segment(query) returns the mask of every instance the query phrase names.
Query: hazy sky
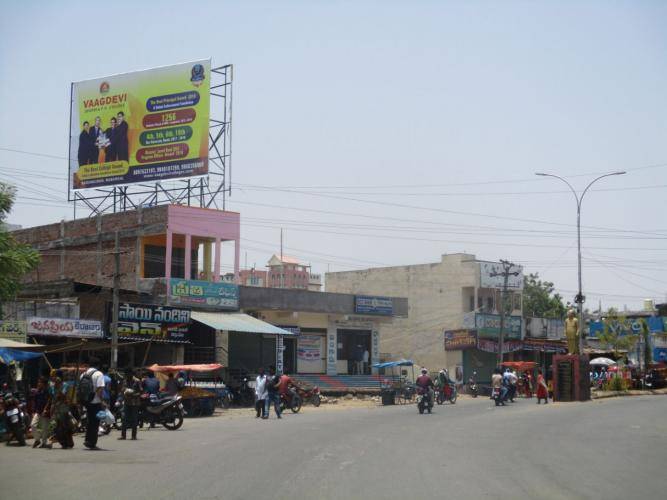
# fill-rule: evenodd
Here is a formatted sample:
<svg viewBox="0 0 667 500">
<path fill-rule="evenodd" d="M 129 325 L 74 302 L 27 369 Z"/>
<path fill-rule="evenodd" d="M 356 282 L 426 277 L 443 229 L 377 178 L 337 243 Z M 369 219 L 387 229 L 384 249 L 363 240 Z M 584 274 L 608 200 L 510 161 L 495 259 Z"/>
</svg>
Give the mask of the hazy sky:
<svg viewBox="0 0 667 500">
<path fill-rule="evenodd" d="M 228 208 L 242 213 L 243 260 L 261 267 L 279 247 L 280 226 L 285 228 L 285 252 L 311 263 L 316 272 L 439 261 L 441 253 L 470 252 L 485 260 L 508 258 L 552 281 L 569 300 L 576 290 L 575 204 L 571 193 L 557 180 L 534 177 L 536 170 L 567 175 L 579 190 L 598 173 L 627 169 L 628 175 L 602 180 L 583 203 L 584 287 L 589 307 L 640 306 L 642 298 L 667 299 L 667 98 L 667 2 L 416 2 L 316 2 L 140 1 L 89 2 L 0 0 L 0 110 L 0 178 L 17 182 L 20 197 L 9 222 L 30 226 L 73 217 L 65 201 L 70 82 L 212 56 L 214 64 L 234 63 L 233 194 Z M 8 148 L 53 156 L 13 153 Z"/>
</svg>

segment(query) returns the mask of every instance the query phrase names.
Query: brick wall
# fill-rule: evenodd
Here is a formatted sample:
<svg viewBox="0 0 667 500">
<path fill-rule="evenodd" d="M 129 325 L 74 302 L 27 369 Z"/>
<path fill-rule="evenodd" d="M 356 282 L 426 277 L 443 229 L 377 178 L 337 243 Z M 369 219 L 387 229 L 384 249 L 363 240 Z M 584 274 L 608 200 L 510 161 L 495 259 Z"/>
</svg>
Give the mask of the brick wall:
<svg viewBox="0 0 667 500">
<path fill-rule="evenodd" d="M 142 235 L 161 234 L 166 231 L 167 215 L 167 206 L 156 207 L 46 225 L 15 231 L 13 234 L 17 241 L 31 245 L 40 251 L 42 259 L 37 269 L 24 277 L 26 283 L 58 280 L 67 278 L 78 282 L 104 286 L 113 286 L 114 259 L 113 255 L 115 232 L 119 230 L 121 237 L 121 289 L 137 289 L 137 273 L 139 257 L 138 242 Z"/>
</svg>

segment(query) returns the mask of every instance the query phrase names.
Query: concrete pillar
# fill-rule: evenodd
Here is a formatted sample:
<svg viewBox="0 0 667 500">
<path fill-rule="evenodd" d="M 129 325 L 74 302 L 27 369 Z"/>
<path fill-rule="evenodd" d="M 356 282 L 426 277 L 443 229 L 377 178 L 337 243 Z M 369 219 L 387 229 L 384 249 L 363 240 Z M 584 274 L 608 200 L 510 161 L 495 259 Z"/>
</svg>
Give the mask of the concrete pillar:
<svg viewBox="0 0 667 500">
<path fill-rule="evenodd" d="M 183 345 L 176 345 L 174 351 L 174 364 L 179 365 L 185 364 L 184 363 L 184 352 L 185 346 Z"/>
<path fill-rule="evenodd" d="M 215 362 L 227 367 L 229 366 L 229 331 L 216 330 L 215 335 Z"/>
<path fill-rule="evenodd" d="M 477 311 L 479 308 L 478 299 L 479 301 L 479 289 L 478 287 L 474 287 L 474 311 Z"/>
<path fill-rule="evenodd" d="M 184 279 L 188 280 L 191 279 L 191 235 L 187 234 L 184 235 L 185 241 L 185 254 L 184 258 L 185 262 L 184 275 Z"/>
<path fill-rule="evenodd" d="M 239 284 L 239 277 L 240 255 L 240 241 L 241 240 L 237 239 L 234 241 L 235 247 L 234 267 L 235 283 Z"/>
<path fill-rule="evenodd" d="M 222 249 L 221 248 L 221 239 L 216 237 L 215 242 L 215 253 L 214 264 L 213 281 L 217 283 L 220 279 L 220 273 L 221 253 Z"/>
<path fill-rule="evenodd" d="M 283 373 L 284 367 L 284 342 L 283 335 L 276 335 L 276 373 Z"/>
<path fill-rule="evenodd" d="M 204 241 L 204 254 L 203 258 L 204 270 L 204 279 L 210 282 L 211 278 L 212 252 L 212 241 Z"/>
<path fill-rule="evenodd" d="M 330 320 L 328 324 L 326 342 L 326 375 L 337 375 L 337 328 L 334 321 Z"/>
<path fill-rule="evenodd" d="M 168 229 L 166 235 L 166 243 L 165 266 L 165 276 L 168 282 L 171 277 L 172 251 L 172 244 L 173 236 L 172 231 Z"/>
<path fill-rule="evenodd" d="M 379 332 L 377 327 L 372 330 L 370 359 L 369 361 L 371 368 L 372 374 L 377 375 L 378 373 L 378 369 L 371 366 L 374 364 L 380 362 L 380 341 Z"/>
</svg>

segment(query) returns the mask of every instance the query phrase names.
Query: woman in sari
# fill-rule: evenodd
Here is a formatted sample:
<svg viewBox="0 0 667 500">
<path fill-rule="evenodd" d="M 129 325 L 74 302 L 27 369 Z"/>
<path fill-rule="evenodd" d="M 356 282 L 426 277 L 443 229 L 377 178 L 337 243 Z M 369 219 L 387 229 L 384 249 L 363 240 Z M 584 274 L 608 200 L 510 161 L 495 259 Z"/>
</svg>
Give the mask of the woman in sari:
<svg viewBox="0 0 667 500">
<path fill-rule="evenodd" d="M 538 369 L 537 382 L 537 404 L 540 404 L 543 398 L 546 404 L 548 404 L 548 388 L 541 369 Z"/>
<path fill-rule="evenodd" d="M 52 390 L 50 405 L 51 423 L 50 428 L 52 432 L 52 440 L 57 442 L 61 445 L 63 449 L 73 448 L 74 444 L 73 439 L 74 425 L 73 418 L 70 411 L 70 404 L 65 391 L 62 379 L 56 376 Z"/>
</svg>

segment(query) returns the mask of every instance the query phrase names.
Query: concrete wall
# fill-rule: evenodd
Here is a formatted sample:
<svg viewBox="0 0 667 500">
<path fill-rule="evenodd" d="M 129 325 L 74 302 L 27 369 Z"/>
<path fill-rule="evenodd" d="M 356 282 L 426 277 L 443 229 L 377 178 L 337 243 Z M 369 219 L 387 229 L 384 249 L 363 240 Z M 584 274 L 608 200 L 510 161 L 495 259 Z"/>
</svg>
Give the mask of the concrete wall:
<svg viewBox="0 0 667 500">
<path fill-rule="evenodd" d="M 390 296 L 394 295 L 408 297 L 408 318 L 395 318 L 391 324 L 383 325 L 380 340 L 380 351 L 398 357 L 412 358 L 418 363 L 433 370 L 446 366 L 453 377 L 456 365 L 461 363 L 461 351 L 444 352 L 444 330 L 460 328 L 463 320 L 463 314 L 469 310 L 468 296 L 462 290 L 466 287 L 473 289 L 479 284 L 479 267 L 474 255 L 464 254 L 442 255 L 441 263 L 369 269 L 358 271 L 327 273 L 325 281 L 327 292 Z"/>
</svg>

